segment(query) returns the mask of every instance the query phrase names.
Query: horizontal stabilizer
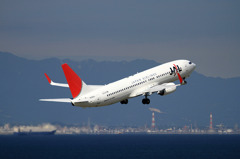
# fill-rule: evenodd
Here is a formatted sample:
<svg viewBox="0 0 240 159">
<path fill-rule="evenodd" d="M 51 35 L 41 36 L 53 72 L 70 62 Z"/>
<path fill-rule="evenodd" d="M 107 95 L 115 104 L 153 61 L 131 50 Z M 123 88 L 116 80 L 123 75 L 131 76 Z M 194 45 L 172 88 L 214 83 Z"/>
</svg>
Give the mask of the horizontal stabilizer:
<svg viewBox="0 0 240 159">
<path fill-rule="evenodd" d="M 39 101 L 43 101 L 52 102 L 58 102 L 71 103 L 72 99 L 68 98 L 59 98 L 57 99 L 39 99 Z"/>
</svg>

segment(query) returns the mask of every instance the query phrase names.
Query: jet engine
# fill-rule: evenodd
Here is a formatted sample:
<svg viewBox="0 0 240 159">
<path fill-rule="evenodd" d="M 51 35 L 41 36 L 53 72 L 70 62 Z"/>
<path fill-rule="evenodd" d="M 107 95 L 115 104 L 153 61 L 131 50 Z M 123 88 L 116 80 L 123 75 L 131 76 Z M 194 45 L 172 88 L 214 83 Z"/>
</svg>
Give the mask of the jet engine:
<svg viewBox="0 0 240 159">
<path fill-rule="evenodd" d="M 162 96 L 167 95 L 176 91 L 176 85 L 172 85 L 158 92 L 158 94 Z"/>
</svg>

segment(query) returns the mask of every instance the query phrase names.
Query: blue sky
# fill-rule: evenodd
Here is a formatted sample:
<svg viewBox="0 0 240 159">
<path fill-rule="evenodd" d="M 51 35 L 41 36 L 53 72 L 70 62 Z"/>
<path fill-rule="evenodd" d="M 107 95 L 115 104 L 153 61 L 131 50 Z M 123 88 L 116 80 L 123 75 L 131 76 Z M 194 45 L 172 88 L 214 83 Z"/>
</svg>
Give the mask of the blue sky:
<svg viewBox="0 0 240 159">
<path fill-rule="evenodd" d="M 137 0 L 123 0 L 119 1 L 105 0 L 88 0 L 84 1 L 78 0 L 43 0 L 39 1 L 23 0 L 0 0 L 0 51 L 11 52 L 19 56 L 34 59 L 41 59 L 49 57 L 56 57 L 61 58 L 66 57 L 78 60 L 89 58 L 100 60 L 119 60 L 150 59 L 161 63 L 177 59 L 189 59 L 197 64 L 197 71 L 207 76 L 228 78 L 240 76 L 239 62 L 240 58 L 240 1 L 226 0 L 207 0 L 195 1 L 185 0 L 181 1 L 177 0 L 151 0 L 147 1 Z"/>
</svg>

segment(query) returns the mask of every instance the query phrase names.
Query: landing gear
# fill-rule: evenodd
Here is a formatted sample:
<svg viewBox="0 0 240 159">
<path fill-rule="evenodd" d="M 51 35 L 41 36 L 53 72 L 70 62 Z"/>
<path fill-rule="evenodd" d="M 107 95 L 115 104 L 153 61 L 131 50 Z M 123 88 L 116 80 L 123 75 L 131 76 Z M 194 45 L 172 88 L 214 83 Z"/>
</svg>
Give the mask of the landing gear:
<svg viewBox="0 0 240 159">
<path fill-rule="evenodd" d="M 150 104 L 150 99 L 146 98 L 144 98 L 143 100 L 142 98 L 142 103 L 145 104 Z"/>
<path fill-rule="evenodd" d="M 183 84 L 182 82 L 183 85 L 187 84 L 187 81 L 185 80 L 185 76 L 183 79 Z"/>
<path fill-rule="evenodd" d="M 150 104 L 150 99 L 147 98 L 148 94 L 147 93 L 144 95 L 145 97 L 146 98 L 142 99 L 142 103 L 145 104 Z"/>
<path fill-rule="evenodd" d="M 128 104 L 128 99 L 126 99 L 120 102 L 122 104 Z"/>
</svg>

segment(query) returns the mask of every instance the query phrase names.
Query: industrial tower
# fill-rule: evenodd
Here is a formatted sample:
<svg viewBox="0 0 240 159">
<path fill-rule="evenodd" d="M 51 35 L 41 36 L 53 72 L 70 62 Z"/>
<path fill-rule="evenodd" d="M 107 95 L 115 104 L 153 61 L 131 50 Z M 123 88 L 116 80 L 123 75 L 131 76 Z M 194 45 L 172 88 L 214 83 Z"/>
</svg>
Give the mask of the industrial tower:
<svg viewBox="0 0 240 159">
<path fill-rule="evenodd" d="M 155 129 L 155 121 L 154 112 L 152 112 L 152 129 Z"/>
<path fill-rule="evenodd" d="M 210 123 L 208 132 L 211 133 L 215 133 L 215 131 L 213 127 L 212 120 L 212 113 L 210 113 Z"/>
</svg>

